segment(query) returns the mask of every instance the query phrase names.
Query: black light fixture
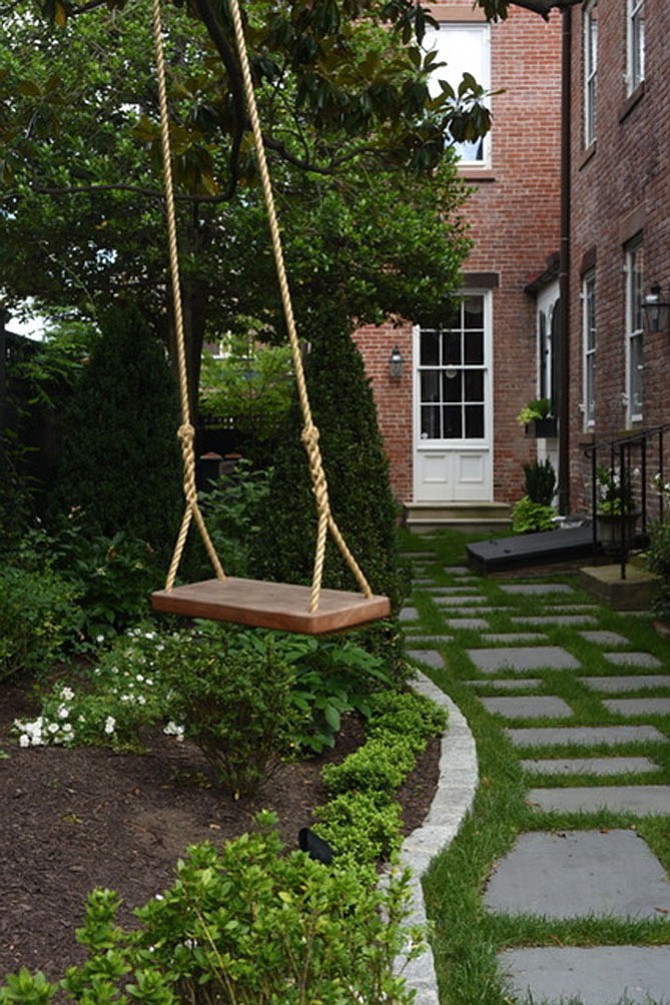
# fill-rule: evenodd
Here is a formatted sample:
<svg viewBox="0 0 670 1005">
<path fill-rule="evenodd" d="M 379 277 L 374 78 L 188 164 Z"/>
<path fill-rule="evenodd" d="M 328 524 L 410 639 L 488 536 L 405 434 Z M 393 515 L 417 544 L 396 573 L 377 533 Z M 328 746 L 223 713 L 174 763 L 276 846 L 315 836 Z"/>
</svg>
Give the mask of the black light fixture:
<svg viewBox="0 0 670 1005">
<path fill-rule="evenodd" d="M 659 284 L 655 283 L 650 288 L 649 292 L 642 297 L 642 310 L 648 332 L 656 332 L 667 330 L 670 317 L 670 290 L 664 295 Z"/>
<path fill-rule="evenodd" d="M 389 359 L 389 374 L 392 379 L 400 379 L 403 374 L 404 364 L 405 360 L 397 344 L 392 350 Z"/>
</svg>

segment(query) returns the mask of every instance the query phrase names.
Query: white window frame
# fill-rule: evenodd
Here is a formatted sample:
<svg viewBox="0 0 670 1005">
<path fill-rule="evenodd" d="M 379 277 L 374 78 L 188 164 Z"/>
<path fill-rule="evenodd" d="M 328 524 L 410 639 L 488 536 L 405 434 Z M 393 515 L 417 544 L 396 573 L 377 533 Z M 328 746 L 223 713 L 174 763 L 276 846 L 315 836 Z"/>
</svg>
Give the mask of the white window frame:
<svg viewBox="0 0 670 1005">
<path fill-rule="evenodd" d="M 627 56 L 627 66 L 626 79 L 628 95 L 632 94 L 644 80 L 645 74 L 645 0 L 627 0 L 627 27 L 626 34 Z"/>
<path fill-rule="evenodd" d="M 585 431 L 593 429 L 595 425 L 596 393 L 596 351 L 597 347 L 596 304 L 596 274 L 594 268 L 582 276 L 582 331 L 583 353 L 583 422 Z"/>
<path fill-rule="evenodd" d="M 583 135 L 584 148 L 588 148 L 595 142 L 597 121 L 597 85 L 598 63 L 598 41 L 597 0 L 592 0 L 584 6 L 582 26 L 583 36 Z"/>
<path fill-rule="evenodd" d="M 425 33 L 422 46 L 425 51 L 437 51 L 439 62 L 446 64 L 433 72 L 430 76 L 428 84 L 431 95 L 438 95 L 440 91 L 439 81 L 444 80 L 457 90 L 464 72 L 470 73 L 487 93 L 491 91 L 491 31 L 489 23 L 444 21 L 439 23 L 438 29 L 428 26 Z M 454 142 L 453 146 L 457 153 L 459 167 L 487 168 L 491 166 L 491 130 L 483 138 L 475 143 L 462 143 Z M 468 57 L 465 62 L 462 54 L 468 52 L 473 44 L 478 48 L 479 65 L 474 65 Z"/>
<path fill-rule="evenodd" d="M 643 340 L 643 316 L 642 307 L 644 258 L 642 241 L 638 239 L 627 246 L 625 267 L 626 279 L 625 312 L 626 380 L 627 426 L 641 421 L 643 417 L 644 387 Z"/>
</svg>

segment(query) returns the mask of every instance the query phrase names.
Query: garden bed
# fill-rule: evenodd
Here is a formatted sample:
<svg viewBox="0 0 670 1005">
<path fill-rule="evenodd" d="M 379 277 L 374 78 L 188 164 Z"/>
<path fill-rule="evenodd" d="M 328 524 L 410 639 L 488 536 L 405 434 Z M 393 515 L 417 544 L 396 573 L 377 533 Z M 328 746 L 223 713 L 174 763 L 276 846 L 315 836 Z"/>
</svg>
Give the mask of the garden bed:
<svg viewBox="0 0 670 1005">
<path fill-rule="evenodd" d="M 273 809 L 278 815 L 280 832 L 287 848 L 296 849 L 299 828 L 312 824 L 312 809 L 327 801 L 320 768 L 344 758 L 364 739 L 360 722 L 349 716 L 333 751 L 307 762 L 283 765 L 257 798 L 234 800 L 210 782 L 205 759 L 189 741 L 180 743 L 156 730 L 145 734 L 145 754 L 122 754 L 106 749 L 52 747 L 21 749 L 10 731 L 14 718 L 35 715 L 36 708 L 20 685 L 0 684 L 0 750 L 9 756 L 0 762 L 0 791 L 3 809 L 0 818 L 0 860 L 3 864 L 1 885 L 3 910 L 0 914 L 0 979 L 22 966 L 43 970 L 48 977 L 57 978 L 68 964 L 82 960 L 83 952 L 75 943 L 74 930 L 81 924 L 86 895 L 96 885 L 116 889 L 125 901 L 119 920 L 127 924 L 133 910 L 171 883 L 175 861 L 188 845 L 208 839 L 218 844 L 247 830 L 259 809 Z M 400 792 L 405 834 L 420 824 L 428 811 L 437 780 L 440 740 L 432 740 Z"/>
</svg>

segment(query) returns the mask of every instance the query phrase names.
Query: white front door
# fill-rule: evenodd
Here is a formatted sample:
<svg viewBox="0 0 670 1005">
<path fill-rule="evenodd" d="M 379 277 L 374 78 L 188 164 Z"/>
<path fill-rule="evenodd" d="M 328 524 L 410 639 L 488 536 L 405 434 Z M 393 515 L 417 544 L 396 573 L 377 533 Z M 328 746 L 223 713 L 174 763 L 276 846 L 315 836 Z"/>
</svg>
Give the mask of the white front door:
<svg viewBox="0 0 670 1005">
<path fill-rule="evenodd" d="M 491 328 L 490 294 L 467 293 L 444 324 L 434 328 L 418 326 L 414 329 L 414 501 L 419 502 L 490 501 L 492 491 L 490 358 Z"/>
</svg>

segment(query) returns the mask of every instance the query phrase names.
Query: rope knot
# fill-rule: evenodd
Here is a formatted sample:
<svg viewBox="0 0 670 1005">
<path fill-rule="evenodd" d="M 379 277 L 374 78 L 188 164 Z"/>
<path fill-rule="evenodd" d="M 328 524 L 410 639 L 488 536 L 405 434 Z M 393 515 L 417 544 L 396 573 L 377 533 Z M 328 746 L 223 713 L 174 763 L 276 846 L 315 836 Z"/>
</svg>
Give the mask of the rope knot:
<svg viewBox="0 0 670 1005">
<path fill-rule="evenodd" d="M 320 434 L 318 429 L 319 428 L 312 424 L 304 427 L 301 434 L 301 439 L 307 450 L 309 452 L 317 449 Z"/>
<path fill-rule="evenodd" d="M 177 433 L 177 438 L 185 445 L 193 444 L 195 437 L 195 428 L 189 421 L 179 426 Z"/>
</svg>

